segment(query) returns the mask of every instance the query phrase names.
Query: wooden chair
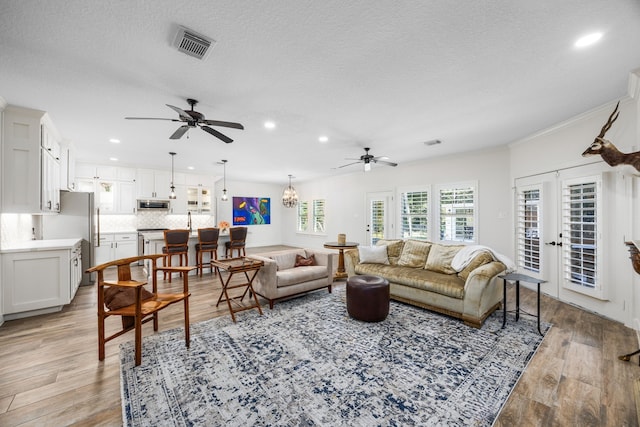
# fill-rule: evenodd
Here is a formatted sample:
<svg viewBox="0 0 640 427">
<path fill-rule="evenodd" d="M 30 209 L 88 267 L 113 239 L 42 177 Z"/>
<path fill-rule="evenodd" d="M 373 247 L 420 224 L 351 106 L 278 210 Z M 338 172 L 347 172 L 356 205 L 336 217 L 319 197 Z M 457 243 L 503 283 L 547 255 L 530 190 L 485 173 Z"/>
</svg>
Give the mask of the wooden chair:
<svg viewBox="0 0 640 427">
<path fill-rule="evenodd" d="M 178 255 L 179 257 L 179 266 L 188 265 L 188 244 L 190 232 L 186 229 L 175 229 L 173 230 L 164 230 L 164 235 L 165 245 L 162 249 L 162 251 L 165 256 L 163 259 L 163 266 L 171 266 L 173 256 Z M 165 271 L 163 276 L 164 280 L 169 274 L 169 283 L 171 283 L 171 273 Z M 183 262 L 183 257 L 184 259 L 184 265 Z"/>
<path fill-rule="evenodd" d="M 141 365 L 142 329 L 142 324 L 152 320 L 154 331 L 158 331 L 158 312 L 169 305 L 183 301 L 184 307 L 185 341 L 186 348 L 190 347 L 189 307 L 188 272 L 196 267 L 185 266 L 167 267 L 157 267 L 157 259 L 165 256 L 161 254 L 152 254 L 121 259 L 95 266 L 87 270 L 88 273 L 97 272 L 98 298 L 98 327 L 99 361 L 105 360 L 105 343 L 135 328 L 135 366 Z M 157 271 L 183 273 L 183 287 L 182 292 L 172 293 L 159 293 L 157 283 Z M 142 287 L 148 282 L 132 280 L 130 265 L 140 260 L 150 260 L 152 267 L 152 293 Z M 121 316 L 123 329 L 105 338 L 105 319 L 110 316 Z M 104 280 L 104 270 L 110 267 L 117 267 L 117 280 Z M 112 296 L 117 294 L 110 302 L 111 310 L 107 306 L 105 295 Z M 113 288 L 117 288 L 114 293 L 109 291 Z"/>
<path fill-rule="evenodd" d="M 203 262 L 203 253 L 210 253 L 211 260 L 218 259 L 217 251 L 218 247 L 219 228 L 198 228 L 198 242 L 195 246 L 196 252 L 197 266 L 199 270 L 200 278 L 202 276 L 205 266 Z M 213 269 L 209 263 L 209 267 L 213 272 Z"/>
<path fill-rule="evenodd" d="M 247 227 L 231 227 L 229 230 L 229 234 L 230 240 L 225 243 L 225 257 L 228 258 L 230 253 L 232 258 L 234 250 L 238 250 L 238 258 L 242 252 L 242 256 L 246 256 L 245 245 L 246 243 Z"/>
</svg>

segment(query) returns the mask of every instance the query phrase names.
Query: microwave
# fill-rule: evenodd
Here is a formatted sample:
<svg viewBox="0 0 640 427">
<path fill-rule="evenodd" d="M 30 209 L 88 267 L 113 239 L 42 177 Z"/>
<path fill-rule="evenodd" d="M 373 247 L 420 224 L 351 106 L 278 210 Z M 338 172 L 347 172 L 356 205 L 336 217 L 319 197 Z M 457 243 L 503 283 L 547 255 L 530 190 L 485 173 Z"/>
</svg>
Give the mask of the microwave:
<svg viewBox="0 0 640 427">
<path fill-rule="evenodd" d="M 170 208 L 170 200 L 148 199 L 138 199 L 137 202 L 137 211 L 168 211 Z"/>
</svg>

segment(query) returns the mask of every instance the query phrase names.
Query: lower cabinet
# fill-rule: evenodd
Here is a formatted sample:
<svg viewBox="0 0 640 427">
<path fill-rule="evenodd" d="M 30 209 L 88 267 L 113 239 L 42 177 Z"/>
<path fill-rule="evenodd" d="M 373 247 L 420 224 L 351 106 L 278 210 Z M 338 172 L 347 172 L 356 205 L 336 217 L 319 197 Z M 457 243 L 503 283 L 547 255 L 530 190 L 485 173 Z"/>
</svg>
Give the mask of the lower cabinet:
<svg viewBox="0 0 640 427">
<path fill-rule="evenodd" d="M 137 233 L 102 233 L 99 240 L 100 246 L 94 248 L 95 250 L 95 263 L 98 265 L 111 261 L 119 259 L 137 256 L 138 252 L 137 245 Z"/>
<path fill-rule="evenodd" d="M 3 313 L 5 320 L 13 319 L 62 310 L 62 306 L 70 303 L 74 296 L 82 277 L 80 242 L 69 249 L 63 249 L 10 252 L 2 254 L 2 271 Z"/>
</svg>

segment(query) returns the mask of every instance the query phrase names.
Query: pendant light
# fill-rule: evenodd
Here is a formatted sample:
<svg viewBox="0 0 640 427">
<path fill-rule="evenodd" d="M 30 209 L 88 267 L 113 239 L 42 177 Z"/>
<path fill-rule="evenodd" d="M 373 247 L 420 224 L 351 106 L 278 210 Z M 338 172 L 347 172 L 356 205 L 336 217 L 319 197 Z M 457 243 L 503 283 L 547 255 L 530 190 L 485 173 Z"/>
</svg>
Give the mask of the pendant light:
<svg viewBox="0 0 640 427">
<path fill-rule="evenodd" d="M 170 187 L 171 191 L 168 198 L 173 200 L 177 198 L 176 197 L 174 182 L 174 156 L 177 154 L 174 152 L 170 152 L 171 158 L 171 185 Z"/>
<path fill-rule="evenodd" d="M 294 187 L 292 187 L 291 182 L 292 175 L 289 173 L 289 186 L 284 189 L 282 198 L 282 202 L 284 206 L 288 208 L 292 208 L 296 206 L 298 202 L 298 196 Z"/>
<path fill-rule="evenodd" d="M 227 201 L 228 199 L 226 187 L 226 166 L 227 160 L 221 160 L 221 161 L 223 165 L 223 192 L 221 198 L 222 201 Z"/>
</svg>

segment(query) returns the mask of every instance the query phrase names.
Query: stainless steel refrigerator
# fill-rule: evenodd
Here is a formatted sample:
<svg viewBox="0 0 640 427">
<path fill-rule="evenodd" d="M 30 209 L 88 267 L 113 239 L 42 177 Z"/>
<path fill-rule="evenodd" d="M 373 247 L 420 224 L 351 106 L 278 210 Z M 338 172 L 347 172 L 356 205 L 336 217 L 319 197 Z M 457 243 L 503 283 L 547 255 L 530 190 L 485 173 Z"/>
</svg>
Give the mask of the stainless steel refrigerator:
<svg viewBox="0 0 640 427">
<path fill-rule="evenodd" d="M 95 257 L 94 253 L 95 227 L 95 223 L 99 220 L 95 204 L 94 192 L 72 192 L 62 191 L 60 195 L 61 201 L 61 209 L 59 214 L 55 215 L 44 215 L 42 219 L 42 233 L 43 239 L 61 239 L 78 237 L 82 238 L 81 248 L 83 277 L 80 285 L 89 285 L 93 283 L 91 274 L 85 273 L 87 269 L 94 265 Z"/>
</svg>

